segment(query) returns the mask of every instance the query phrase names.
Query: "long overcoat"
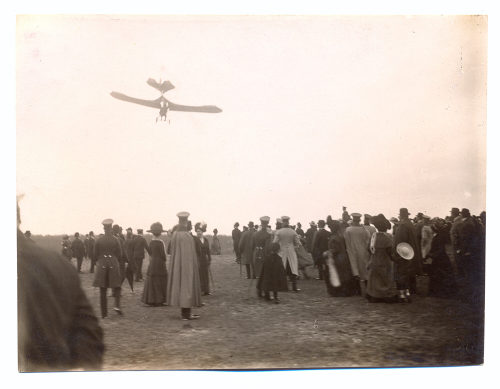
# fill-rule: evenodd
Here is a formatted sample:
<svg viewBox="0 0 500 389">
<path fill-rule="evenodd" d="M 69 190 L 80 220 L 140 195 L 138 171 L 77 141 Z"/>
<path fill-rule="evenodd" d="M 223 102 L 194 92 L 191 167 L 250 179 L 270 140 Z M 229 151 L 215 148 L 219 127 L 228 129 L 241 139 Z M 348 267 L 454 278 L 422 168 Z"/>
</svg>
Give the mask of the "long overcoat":
<svg viewBox="0 0 500 389">
<path fill-rule="evenodd" d="M 279 255 L 282 259 L 284 268 L 286 269 L 286 265 L 288 261 L 291 271 L 294 275 L 298 276 L 298 260 L 295 248 L 297 246 L 300 244 L 298 235 L 292 228 L 288 227 L 284 227 L 274 232 L 274 236 L 273 243 L 280 243 L 280 250 Z"/>
<path fill-rule="evenodd" d="M 170 242 L 171 258 L 168 274 L 167 297 L 167 305 L 188 308 L 201 306 L 201 292 L 198 262 L 193 236 L 188 231 L 175 231 Z"/>
<path fill-rule="evenodd" d="M 93 286 L 97 287 L 110 288 L 120 287 L 122 282 L 122 276 L 120 270 L 120 264 L 118 258 L 121 258 L 122 254 L 121 246 L 118 238 L 110 234 L 106 234 L 96 240 L 94 251 L 94 255 L 97 260 L 95 277 L 94 279 Z"/>
</svg>

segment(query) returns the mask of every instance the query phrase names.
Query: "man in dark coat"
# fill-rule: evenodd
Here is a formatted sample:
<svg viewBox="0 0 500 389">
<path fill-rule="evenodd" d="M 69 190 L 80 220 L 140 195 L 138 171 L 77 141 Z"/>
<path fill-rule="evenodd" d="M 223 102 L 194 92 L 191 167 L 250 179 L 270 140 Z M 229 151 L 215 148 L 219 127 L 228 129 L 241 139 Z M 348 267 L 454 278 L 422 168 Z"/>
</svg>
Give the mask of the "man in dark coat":
<svg viewBox="0 0 500 389">
<path fill-rule="evenodd" d="M 319 228 L 317 232 L 314 237 L 312 245 L 312 253 L 315 264 L 318 269 L 318 276 L 317 280 L 324 280 L 324 275 L 325 259 L 323 253 L 329 249 L 328 242 L 330 237 L 330 233 L 324 228 L 326 224 L 324 220 L 318 220 L 318 226 Z"/>
<path fill-rule="evenodd" d="M 106 219 L 102 222 L 104 230 L 104 234 L 97 239 L 95 246 L 95 255 L 97 263 L 97 268 L 94 279 L 93 286 L 100 288 L 100 301 L 102 318 L 107 317 L 107 289 L 111 288 L 113 292 L 113 296 L 115 300 L 115 304 L 114 311 L 122 316 L 121 306 L 120 308 L 121 290 L 121 285 L 124 279 L 121 272 L 121 267 L 120 258 L 123 258 L 123 247 L 120 241 L 120 238 L 115 235 L 114 231 L 119 231 L 119 229 L 112 225 L 113 219 Z"/>
<path fill-rule="evenodd" d="M 91 263 L 90 272 L 90 273 L 94 273 L 95 264 L 96 260 L 94 251 L 95 245 L 95 239 L 93 231 L 90 231 L 89 234 L 87 246 L 87 255 L 89 258 Z"/>
<path fill-rule="evenodd" d="M 85 248 L 84 244 L 80 238 L 80 235 L 77 231 L 74 235 L 74 239 L 75 238 L 71 244 L 71 248 L 73 255 L 77 260 L 77 269 L 78 273 L 82 273 L 81 271 L 81 267 L 83 262 L 83 258 L 85 255 Z"/>
<path fill-rule="evenodd" d="M 103 333 L 91 306 L 81 287 L 79 278 L 73 267 L 59 255 L 43 249 L 26 239 L 18 228 L 17 235 L 18 279 L 18 352 L 19 368 L 20 372 L 61 371 L 74 369 L 97 370 L 101 368 L 104 349 Z M 20 221 L 18 208 L 18 226 Z"/>
<path fill-rule="evenodd" d="M 151 256 L 151 252 L 147 242 L 143 235 L 143 229 L 137 229 L 137 234 L 134 238 L 134 244 L 133 257 L 135 262 L 136 272 L 135 281 L 143 281 L 143 276 L 142 271 L 143 261 L 145 257 L 145 249 Z"/>
<path fill-rule="evenodd" d="M 306 231 L 305 236 L 306 242 L 305 247 L 307 251 L 307 252 L 312 253 L 312 245 L 314 234 L 315 234 L 317 230 L 316 223 L 313 221 L 311 221 L 310 224 L 310 228 Z"/>
<path fill-rule="evenodd" d="M 127 261 L 127 259 L 125 249 L 125 240 L 121 232 L 122 228 L 118 225 L 116 224 L 112 226 L 112 230 L 113 234 L 117 239 L 120 245 L 121 255 L 118 259 L 121 277 L 122 283 L 126 276 L 125 270 Z"/>
<path fill-rule="evenodd" d="M 476 258 L 476 252 L 475 241 L 477 237 L 475 225 L 470 214 L 469 210 L 464 208 L 461 212 L 461 220 L 455 225 L 454 236 L 455 239 L 454 244 L 456 263 L 459 279 L 461 281 L 469 280 L 473 278 Z"/>
<path fill-rule="evenodd" d="M 298 234 L 301 239 L 305 238 L 305 233 L 301 227 L 302 227 L 301 223 L 299 222 L 298 221 L 296 229 L 296 233 Z"/>
<path fill-rule="evenodd" d="M 239 244 L 241 237 L 242 233 L 239 229 L 239 224 L 237 221 L 234 225 L 234 228 L 232 232 L 233 247 L 236 257 L 236 262 L 240 264 L 241 258 L 241 254 L 239 250 Z"/>
<path fill-rule="evenodd" d="M 257 277 L 261 276 L 263 266 L 265 258 L 268 254 L 270 244 L 272 239 L 272 235 L 268 232 L 268 228 L 270 219 L 267 215 L 260 218 L 261 224 L 261 229 L 254 234 L 252 239 L 253 255 L 253 261 L 255 273 Z M 262 294 L 262 291 L 258 290 L 259 298 Z"/>
<path fill-rule="evenodd" d="M 405 295 L 404 297 L 410 302 L 410 293 L 416 293 L 416 275 L 422 274 L 421 247 L 417 240 L 415 227 L 409 218 L 409 213 L 407 208 L 401 208 L 399 215 L 400 222 L 399 222 L 394 239 L 394 257 L 396 260 L 396 282 L 398 290 L 404 291 Z M 396 248 L 399 243 L 407 243 L 413 248 L 414 254 L 413 258 L 409 261 L 401 257 L 398 253 Z"/>
<path fill-rule="evenodd" d="M 253 264 L 253 249 L 252 244 L 253 240 L 253 236 L 255 232 L 254 224 L 251 220 L 248 224 L 248 231 L 243 232 L 240 240 L 238 249 L 241 254 L 241 263 L 246 266 L 247 279 L 256 278 L 255 270 Z"/>
</svg>

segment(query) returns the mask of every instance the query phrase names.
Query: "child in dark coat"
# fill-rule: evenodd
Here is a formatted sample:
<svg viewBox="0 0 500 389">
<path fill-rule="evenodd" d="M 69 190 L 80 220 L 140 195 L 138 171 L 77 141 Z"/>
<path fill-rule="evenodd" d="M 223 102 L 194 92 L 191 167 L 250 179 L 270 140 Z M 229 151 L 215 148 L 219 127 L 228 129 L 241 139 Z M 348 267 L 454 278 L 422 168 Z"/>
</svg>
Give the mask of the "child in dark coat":
<svg viewBox="0 0 500 389">
<path fill-rule="evenodd" d="M 269 252 L 264 261 L 261 276 L 258 281 L 257 290 L 264 291 L 266 300 L 271 301 L 270 292 L 273 292 L 274 301 L 277 305 L 280 301 L 278 297 L 278 291 L 287 291 L 288 289 L 287 278 L 285 268 L 284 268 L 282 259 L 278 254 L 280 247 L 279 243 L 271 243 Z"/>
</svg>

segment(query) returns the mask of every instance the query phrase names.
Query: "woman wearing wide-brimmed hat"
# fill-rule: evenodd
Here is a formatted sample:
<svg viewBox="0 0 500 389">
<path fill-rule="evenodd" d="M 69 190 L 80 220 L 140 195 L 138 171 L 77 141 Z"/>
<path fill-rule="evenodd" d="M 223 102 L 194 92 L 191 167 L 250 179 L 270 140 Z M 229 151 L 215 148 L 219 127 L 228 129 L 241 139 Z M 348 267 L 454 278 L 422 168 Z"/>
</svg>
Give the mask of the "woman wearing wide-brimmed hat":
<svg viewBox="0 0 500 389">
<path fill-rule="evenodd" d="M 165 305 L 166 301 L 167 287 L 167 282 L 166 251 L 164 242 L 161 238 L 161 234 L 165 231 L 161 223 L 157 222 L 152 224 L 150 230 L 146 231 L 153 234 L 149 247 L 151 254 L 142 296 L 142 302 L 148 305 L 155 306 Z"/>
<path fill-rule="evenodd" d="M 394 280 L 394 269 L 392 248 L 393 248 L 393 236 L 386 231 L 392 227 L 390 223 L 382 213 L 371 218 L 371 222 L 377 230 L 371 237 L 370 244 L 370 249 L 371 255 L 367 267 L 367 273 L 368 275 L 366 297 L 371 302 L 397 302 L 397 292 Z"/>
</svg>

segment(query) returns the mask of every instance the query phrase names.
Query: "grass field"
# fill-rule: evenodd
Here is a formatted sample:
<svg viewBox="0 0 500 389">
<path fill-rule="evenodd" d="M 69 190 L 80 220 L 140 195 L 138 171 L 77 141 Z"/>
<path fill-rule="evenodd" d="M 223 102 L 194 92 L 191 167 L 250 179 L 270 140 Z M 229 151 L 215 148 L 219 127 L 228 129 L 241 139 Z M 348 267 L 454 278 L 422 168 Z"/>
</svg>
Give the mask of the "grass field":
<svg viewBox="0 0 500 389">
<path fill-rule="evenodd" d="M 478 364 L 482 362 L 481 312 L 477 308 L 455 300 L 416 296 L 412 304 L 372 304 L 360 297 L 334 298 L 328 296 L 323 282 L 312 279 L 299 281 L 300 293 L 280 293 L 282 303 L 278 305 L 257 299 L 254 282 L 240 276 L 240 269 L 226 242 L 223 246 L 223 255 L 213 257 L 211 268 L 215 282 L 213 294 L 203 299 L 205 306 L 194 310 L 202 318 L 188 322 L 180 320 L 180 309 L 171 307 L 146 307 L 140 301 L 143 283 L 136 283 L 134 293 L 124 282 L 122 304 L 124 316 L 111 315 L 100 323 L 104 330 L 106 349 L 103 369 L 109 370 L 221 369 L 314 368 L 325 367 L 434 366 Z M 89 273 L 89 262 L 85 259 L 81 281 L 97 315 L 99 314 L 99 290 L 92 287 L 93 274 Z M 146 258 L 143 271 L 147 268 L 148 262 Z"/>
</svg>

